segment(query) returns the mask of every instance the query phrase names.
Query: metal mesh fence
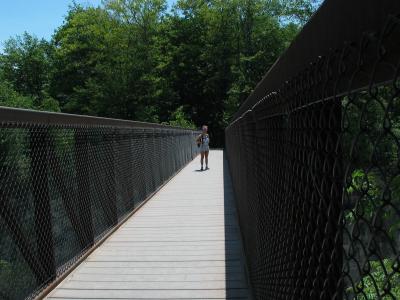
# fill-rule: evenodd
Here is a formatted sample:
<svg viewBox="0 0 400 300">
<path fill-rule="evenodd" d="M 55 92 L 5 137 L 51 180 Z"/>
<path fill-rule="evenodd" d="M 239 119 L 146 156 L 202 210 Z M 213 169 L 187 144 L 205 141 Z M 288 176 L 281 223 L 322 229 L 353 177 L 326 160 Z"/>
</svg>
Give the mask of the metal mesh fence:
<svg viewBox="0 0 400 300">
<path fill-rule="evenodd" d="M 400 17 L 386 14 L 384 25 L 373 32 L 358 35 L 359 39 L 345 44 L 318 58 L 295 76 L 289 77 L 273 92 L 261 84 L 256 94 L 262 95 L 259 89 L 266 91 L 253 105 L 245 107 L 246 112 L 232 122 L 226 130 L 226 146 L 238 208 L 241 230 L 243 235 L 250 277 L 256 299 L 400 299 L 400 42 Z M 361 8 L 355 3 L 354 13 Z M 363 6 L 368 6 L 372 1 L 366 1 Z M 347 25 L 343 26 L 349 30 L 353 29 Z M 317 26 L 315 20 L 310 26 Z"/>
<path fill-rule="evenodd" d="M 89 249 L 176 172 L 197 155 L 195 140 L 196 131 L 149 124 L 63 115 L 4 109 L 0 110 L 0 299 L 22 299 L 32 297 L 67 270 Z"/>
</svg>

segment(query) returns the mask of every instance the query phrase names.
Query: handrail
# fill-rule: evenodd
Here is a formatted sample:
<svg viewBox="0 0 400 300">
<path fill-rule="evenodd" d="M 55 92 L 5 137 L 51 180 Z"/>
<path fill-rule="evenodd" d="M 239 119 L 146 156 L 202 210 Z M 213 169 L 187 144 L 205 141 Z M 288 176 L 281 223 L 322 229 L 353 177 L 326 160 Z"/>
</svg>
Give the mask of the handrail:
<svg viewBox="0 0 400 300">
<path fill-rule="evenodd" d="M 379 36 L 380 31 L 384 29 L 390 15 L 395 16 L 400 9 L 400 2 L 392 0 L 385 1 L 365 0 L 325 0 L 321 6 L 287 49 L 269 70 L 257 85 L 254 91 L 239 108 L 232 118 L 234 120 L 261 99 L 273 92 L 279 91 L 287 82 L 294 79 L 307 69 L 311 68 L 322 58 L 331 56 L 332 52 L 339 51 L 338 56 L 345 45 L 358 47 L 363 36 L 373 33 Z M 354 89 L 366 86 L 370 83 L 363 78 L 359 78 L 360 82 L 352 82 L 352 88 Z M 346 93 L 349 86 L 345 84 L 337 87 L 336 94 Z M 396 55 L 390 56 L 396 52 L 385 53 L 387 60 L 395 63 Z M 397 41 L 393 39 L 389 42 L 391 47 L 398 47 Z M 375 76 L 381 76 L 381 80 L 385 79 L 385 71 Z"/>
<path fill-rule="evenodd" d="M 0 120 L 3 122 L 27 122 L 32 124 L 65 125 L 75 126 L 79 125 L 90 126 L 113 126 L 124 127 L 147 128 L 163 128 L 167 129 L 192 130 L 190 129 L 184 128 L 162 124 L 119 119 L 83 115 L 71 114 L 54 112 L 40 111 L 29 109 L 12 108 L 0 106 Z"/>
</svg>

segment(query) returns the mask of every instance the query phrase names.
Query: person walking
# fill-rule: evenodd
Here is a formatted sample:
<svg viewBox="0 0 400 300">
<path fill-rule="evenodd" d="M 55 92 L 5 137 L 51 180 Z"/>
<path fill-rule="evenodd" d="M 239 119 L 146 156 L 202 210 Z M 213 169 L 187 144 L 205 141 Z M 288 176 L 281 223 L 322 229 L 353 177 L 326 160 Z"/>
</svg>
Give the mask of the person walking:
<svg viewBox="0 0 400 300">
<path fill-rule="evenodd" d="M 205 159 L 205 165 L 206 163 L 205 171 L 209 169 L 208 165 L 209 147 L 209 143 L 210 139 L 208 133 L 208 126 L 204 125 L 202 127 L 202 133 L 197 137 L 196 141 L 200 149 L 201 157 L 201 171 L 203 171 L 204 170 L 203 167 L 204 157 Z"/>
</svg>

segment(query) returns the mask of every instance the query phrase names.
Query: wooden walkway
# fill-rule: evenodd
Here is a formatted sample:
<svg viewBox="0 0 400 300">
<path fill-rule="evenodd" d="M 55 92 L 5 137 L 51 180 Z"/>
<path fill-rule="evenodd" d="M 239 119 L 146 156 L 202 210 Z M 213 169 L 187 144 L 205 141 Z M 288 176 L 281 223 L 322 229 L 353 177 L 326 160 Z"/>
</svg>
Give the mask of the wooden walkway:
<svg viewBox="0 0 400 300">
<path fill-rule="evenodd" d="M 240 237 L 233 200 L 233 194 L 229 175 L 226 168 L 222 151 L 215 150 L 210 153 L 210 170 L 199 172 L 199 157 L 189 164 L 151 199 L 118 230 L 95 251 L 54 290 L 49 294 L 48 299 L 250 299 L 246 277 Z"/>
</svg>

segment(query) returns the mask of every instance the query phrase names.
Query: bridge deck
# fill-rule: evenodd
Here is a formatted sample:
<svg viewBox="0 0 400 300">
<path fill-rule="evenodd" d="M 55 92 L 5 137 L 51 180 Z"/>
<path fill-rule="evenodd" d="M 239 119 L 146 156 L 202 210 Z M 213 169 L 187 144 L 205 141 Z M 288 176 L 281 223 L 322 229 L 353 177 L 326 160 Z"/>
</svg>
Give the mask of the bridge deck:
<svg viewBox="0 0 400 300">
<path fill-rule="evenodd" d="M 222 151 L 215 150 L 210 153 L 210 171 L 198 172 L 199 163 L 198 158 L 189 164 L 95 251 L 54 290 L 49 294 L 48 299 L 229 299 L 249 299 L 242 248 L 233 200 L 233 193 Z"/>
</svg>

